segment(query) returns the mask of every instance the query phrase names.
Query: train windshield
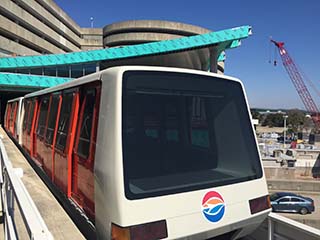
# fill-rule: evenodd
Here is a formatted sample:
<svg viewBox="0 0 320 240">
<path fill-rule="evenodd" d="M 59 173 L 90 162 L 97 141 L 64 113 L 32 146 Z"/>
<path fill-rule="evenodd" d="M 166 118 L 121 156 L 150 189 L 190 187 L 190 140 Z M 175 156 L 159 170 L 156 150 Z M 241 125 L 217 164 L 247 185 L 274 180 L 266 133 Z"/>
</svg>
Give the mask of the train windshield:
<svg viewBox="0 0 320 240">
<path fill-rule="evenodd" d="M 143 71 L 129 71 L 124 74 L 123 87 L 122 133 L 125 194 L 128 199 L 138 199 L 197 190 L 242 182 L 262 177 L 262 171 L 248 111 L 243 91 L 240 83 L 220 78 L 193 74 Z"/>
</svg>

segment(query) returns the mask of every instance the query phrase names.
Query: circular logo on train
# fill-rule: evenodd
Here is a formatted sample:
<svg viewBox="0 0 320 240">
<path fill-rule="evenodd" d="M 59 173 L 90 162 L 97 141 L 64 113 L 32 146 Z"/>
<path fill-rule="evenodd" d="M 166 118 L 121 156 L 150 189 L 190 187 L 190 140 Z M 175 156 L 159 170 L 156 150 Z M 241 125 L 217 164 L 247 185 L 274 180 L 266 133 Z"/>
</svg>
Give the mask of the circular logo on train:
<svg viewBox="0 0 320 240">
<path fill-rule="evenodd" d="M 225 211 L 225 205 L 224 201 L 222 197 L 218 192 L 214 191 L 209 191 L 211 192 L 207 192 L 203 198 L 202 203 L 202 211 L 207 220 L 209 220 L 211 222 L 217 222 L 221 220 L 224 215 Z"/>
</svg>

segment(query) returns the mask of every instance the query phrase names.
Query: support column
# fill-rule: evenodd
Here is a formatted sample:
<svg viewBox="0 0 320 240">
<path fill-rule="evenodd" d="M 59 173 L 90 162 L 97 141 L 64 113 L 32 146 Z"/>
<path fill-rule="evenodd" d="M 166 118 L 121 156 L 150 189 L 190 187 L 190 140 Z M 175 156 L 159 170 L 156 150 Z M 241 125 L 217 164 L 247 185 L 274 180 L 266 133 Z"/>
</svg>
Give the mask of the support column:
<svg viewBox="0 0 320 240">
<path fill-rule="evenodd" d="M 269 216 L 268 219 L 268 240 L 273 240 L 274 230 L 274 224 L 271 218 Z"/>
<path fill-rule="evenodd" d="M 99 72 L 100 70 L 100 62 L 96 62 L 96 72 Z"/>
<path fill-rule="evenodd" d="M 209 58 L 210 56 L 210 67 L 209 65 L 210 72 L 218 73 L 217 72 L 217 57 L 218 59 L 217 51 L 215 47 L 210 47 L 209 50 L 210 54 Z"/>
</svg>

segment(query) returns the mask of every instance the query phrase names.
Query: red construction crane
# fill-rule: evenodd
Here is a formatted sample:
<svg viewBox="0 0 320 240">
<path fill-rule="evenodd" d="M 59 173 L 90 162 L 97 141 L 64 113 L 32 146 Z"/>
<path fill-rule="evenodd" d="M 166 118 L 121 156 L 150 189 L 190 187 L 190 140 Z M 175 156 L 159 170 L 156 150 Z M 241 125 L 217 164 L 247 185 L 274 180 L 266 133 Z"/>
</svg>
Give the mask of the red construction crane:
<svg viewBox="0 0 320 240">
<path fill-rule="evenodd" d="M 271 42 L 275 44 L 279 51 L 282 61 L 283 64 L 293 83 L 306 109 L 311 115 L 313 121 L 317 130 L 319 130 L 320 128 L 320 123 L 319 112 L 318 108 L 313 99 L 306 86 L 303 78 L 292 58 L 290 56 L 288 52 L 284 47 L 284 42 L 277 42 L 271 39 Z M 276 66 L 276 61 L 275 64 Z"/>
</svg>

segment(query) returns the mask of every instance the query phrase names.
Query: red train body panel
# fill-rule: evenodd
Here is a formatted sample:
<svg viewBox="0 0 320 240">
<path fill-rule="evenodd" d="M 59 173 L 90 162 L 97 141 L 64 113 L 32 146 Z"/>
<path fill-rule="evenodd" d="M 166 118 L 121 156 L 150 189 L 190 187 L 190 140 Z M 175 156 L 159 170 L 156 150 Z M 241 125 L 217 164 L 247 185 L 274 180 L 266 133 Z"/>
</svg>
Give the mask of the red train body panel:
<svg viewBox="0 0 320 240">
<path fill-rule="evenodd" d="M 69 89 L 62 90 L 28 98 L 24 98 L 24 102 L 12 101 L 8 102 L 5 117 L 4 127 L 12 137 L 17 140 L 17 125 L 18 115 L 22 113 L 22 122 L 21 131 L 22 147 L 29 156 L 45 173 L 51 180 L 54 185 L 68 198 L 75 202 L 86 214 L 93 222 L 95 216 L 94 195 L 94 160 L 97 131 L 99 105 L 101 88 L 101 82 L 91 82 L 91 83 Z M 23 104 L 22 110 L 18 107 Z"/>
</svg>

